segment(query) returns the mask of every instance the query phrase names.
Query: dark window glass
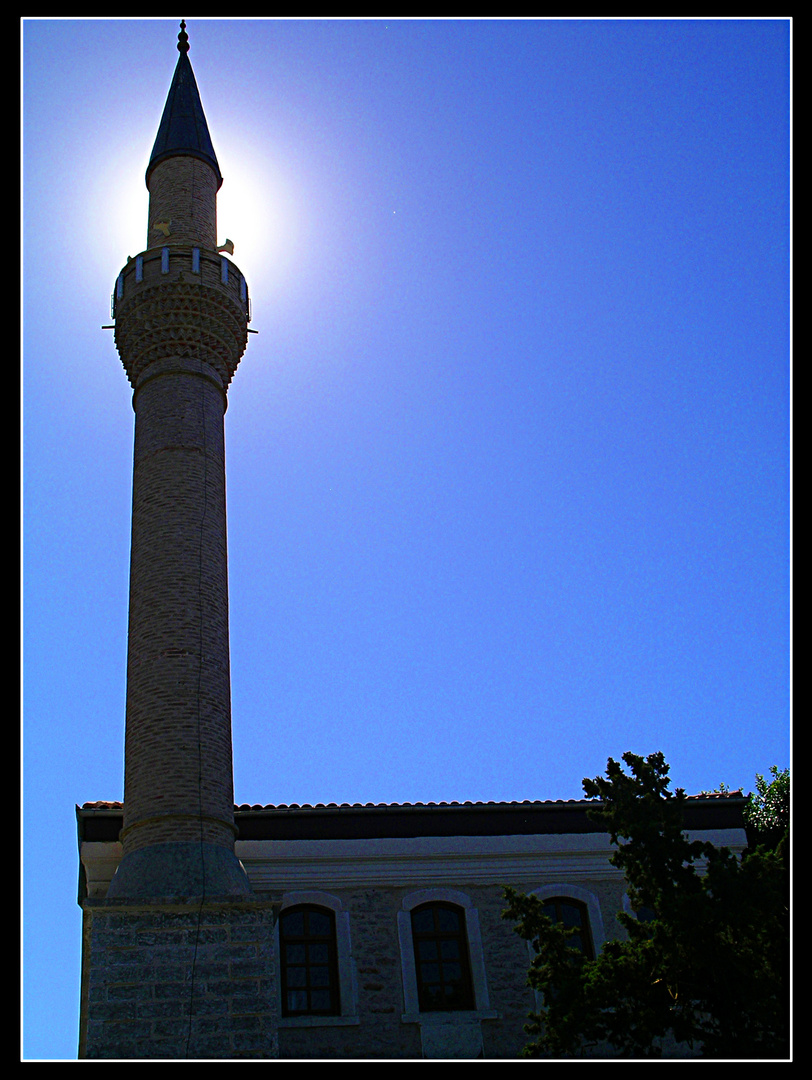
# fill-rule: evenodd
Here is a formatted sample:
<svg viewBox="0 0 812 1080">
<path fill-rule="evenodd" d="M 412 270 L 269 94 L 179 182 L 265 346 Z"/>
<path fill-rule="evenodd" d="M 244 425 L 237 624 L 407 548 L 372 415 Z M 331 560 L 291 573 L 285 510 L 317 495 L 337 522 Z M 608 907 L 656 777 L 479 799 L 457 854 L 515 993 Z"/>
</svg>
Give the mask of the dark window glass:
<svg viewBox="0 0 812 1080">
<path fill-rule="evenodd" d="M 305 1015 L 339 1015 L 340 1011 L 334 912 L 316 907 L 303 906 L 284 911 L 280 918 L 280 961 L 282 988 L 282 1012 L 284 1016 Z"/>
<path fill-rule="evenodd" d="M 586 958 L 592 959 L 594 955 L 589 927 L 586 905 L 574 899 L 565 897 L 556 897 L 545 901 L 543 909 L 545 914 L 555 922 L 561 923 L 567 928 L 576 928 L 578 932 L 570 940 L 572 945 L 580 947 Z"/>
<path fill-rule="evenodd" d="M 449 904 L 435 903 L 421 906 L 412 911 L 412 927 L 419 1006 L 421 1011 L 446 1011 L 474 1009 L 474 1002 L 469 961 L 464 910 Z"/>
</svg>

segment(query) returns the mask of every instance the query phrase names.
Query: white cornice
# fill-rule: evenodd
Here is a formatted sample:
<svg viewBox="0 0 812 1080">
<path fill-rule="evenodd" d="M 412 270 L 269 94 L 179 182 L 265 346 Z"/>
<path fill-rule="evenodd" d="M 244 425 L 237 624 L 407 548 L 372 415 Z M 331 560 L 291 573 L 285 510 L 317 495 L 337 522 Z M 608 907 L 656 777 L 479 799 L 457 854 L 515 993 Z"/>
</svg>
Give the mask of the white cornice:
<svg viewBox="0 0 812 1080">
<path fill-rule="evenodd" d="M 620 873 L 608 862 L 613 849 L 607 835 L 599 833 L 496 836 L 425 837 L 374 839 L 274 840 L 236 841 L 236 854 L 244 866 L 253 888 L 259 893 L 287 891 L 293 889 L 375 887 L 427 887 L 459 884 L 534 885 L 557 881 L 616 880 Z M 122 854 L 119 843 L 84 842 L 81 851 L 90 897 L 103 897 Z M 743 829 L 689 833 L 689 838 L 706 840 L 739 853 L 747 845 Z"/>
<path fill-rule="evenodd" d="M 607 838 L 599 834 L 584 834 L 575 836 L 445 837 L 342 840 L 249 841 L 236 843 L 236 851 L 256 892 L 313 887 L 347 888 L 371 886 L 414 887 L 448 884 L 491 884 L 535 882 L 558 877 L 615 877 L 618 872 L 607 862 L 611 851 Z"/>
</svg>

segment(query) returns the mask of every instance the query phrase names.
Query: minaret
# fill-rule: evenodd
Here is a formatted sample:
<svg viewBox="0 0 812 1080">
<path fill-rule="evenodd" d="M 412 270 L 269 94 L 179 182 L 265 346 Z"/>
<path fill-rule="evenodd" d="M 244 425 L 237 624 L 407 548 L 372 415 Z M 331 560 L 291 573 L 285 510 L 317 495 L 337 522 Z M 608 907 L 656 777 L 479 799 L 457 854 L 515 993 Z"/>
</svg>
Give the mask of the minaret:
<svg viewBox="0 0 812 1080">
<path fill-rule="evenodd" d="M 134 392 L 135 429 L 124 784 L 123 856 L 105 898 L 80 893 L 83 927 L 79 1055 L 83 1058 L 269 1058 L 277 1055 L 278 990 L 274 957 L 274 901 L 254 895 L 235 851 L 231 732 L 224 448 L 224 419 L 228 387 L 247 344 L 249 309 L 245 278 L 216 243 L 216 196 L 222 180 L 188 56 L 188 38 L 182 21 L 178 44 L 180 54 L 146 175 L 149 197 L 148 245 L 118 274 L 113 301 L 116 344 Z"/>
<path fill-rule="evenodd" d="M 135 428 L 126 713 L 123 859 L 109 891 L 110 897 L 242 895 L 251 890 L 234 852 L 224 445 L 224 418 L 227 389 L 247 344 L 248 300 L 244 276 L 216 247 L 216 199 L 222 180 L 189 58 L 188 38 L 183 21 L 177 47 L 180 53 L 145 178 L 150 195 L 147 247 L 119 273 L 114 299 L 115 341 L 132 388 Z"/>
</svg>

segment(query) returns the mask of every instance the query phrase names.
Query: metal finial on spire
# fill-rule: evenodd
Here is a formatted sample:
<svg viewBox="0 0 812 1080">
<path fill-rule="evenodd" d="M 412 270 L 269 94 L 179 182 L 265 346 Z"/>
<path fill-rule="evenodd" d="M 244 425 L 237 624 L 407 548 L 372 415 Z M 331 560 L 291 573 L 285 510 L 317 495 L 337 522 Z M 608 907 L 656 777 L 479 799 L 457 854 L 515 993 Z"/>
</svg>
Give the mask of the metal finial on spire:
<svg viewBox="0 0 812 1080">
<path fill-rule="evenodd" d="M 180 32 L 178 36 L 178 43 L 177 47 L 179 52 L 184 53 L 188 53 L 189 49 L 188 36 L 185 31 L 186 25 L 185 20 L 181 20 L 180 27 Z"/>
</svg>

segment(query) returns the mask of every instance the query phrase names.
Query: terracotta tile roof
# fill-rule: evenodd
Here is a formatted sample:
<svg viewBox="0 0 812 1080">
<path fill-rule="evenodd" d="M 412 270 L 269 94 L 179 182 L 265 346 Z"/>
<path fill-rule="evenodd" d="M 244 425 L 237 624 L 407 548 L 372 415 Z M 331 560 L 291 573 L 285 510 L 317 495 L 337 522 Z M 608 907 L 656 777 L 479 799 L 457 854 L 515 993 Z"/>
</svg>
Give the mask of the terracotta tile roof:
<svg viewBox="0 0 812 1080">
<path fill-rule="evenodd" d="M 589 810 L 597 805 L 595 801 L 574 799 L 512 802 L 345 803 L 287 804 L 238 804 L 234 810 L 240 840 L 307 840 L 415 837 L 484 836 L 597 833 L 605 831 L 605 827 L 590 815 Z M 691 796 L 686 801 L 685 828 L 741 828 L 744 800 L 738 792 Z M 76 808 L 80 841 L 116 842 L 123 819 L 123 804 L 119 801 L 95 801 Z"/>
<path fill-rule="evenodd" d="M 327 809 L 384 809 L 450 807 L 517 807 L 565 806 L 569 805 L 584 806 L 592 805 L 596 800 L 577 799 L 557 800 L 485 801 L 442 801 L 436 802 L 350 803 L 256 804 L 241 803 L 235 805 L 234 810 L 241 813 L 261 811 Z M 688 796 L 688 800 L 710 800 L 719 801 L 744 798 L 742 789 L 734 791 L 722 792 L 705 792 Z M 123 811 L 123 802 L 99 800 L 82 804 L 81 810 L 100 810 Z"/>
</svg>

